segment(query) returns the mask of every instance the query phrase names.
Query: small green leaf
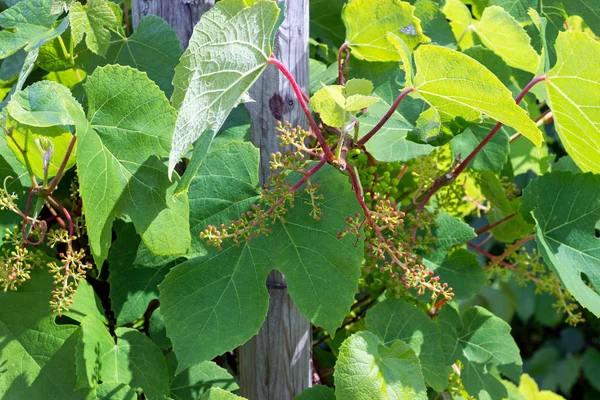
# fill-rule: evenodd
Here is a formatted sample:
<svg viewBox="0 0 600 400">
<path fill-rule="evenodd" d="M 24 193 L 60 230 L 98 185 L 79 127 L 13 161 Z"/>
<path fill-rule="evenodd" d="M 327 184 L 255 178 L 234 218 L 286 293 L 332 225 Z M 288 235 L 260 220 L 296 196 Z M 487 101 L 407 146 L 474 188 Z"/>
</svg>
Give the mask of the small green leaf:
<svg viewBox="0 0 600 400">
<path fill-rule="evenodd" d="M 264 70 L 272 51 L 273 32 L 276 28 L 280 11 L 276 2 L 264 0 L 248 2 L 244 0 L 222 0 L 203 16 L 195 27 L 188 47 L 175 70 L 172 103 L 179 112 L 172 140 L 172 146 L 169 158 L 169 177 L 180 158 L 195 141 L 203 134 L 216 134 L 228 115 Z M 248 27 L 240 30 L 239 26 Z"/>
<path fill-rule="evenodd" d="M 418 93 L 428 102 L 439 111 L 443 121 L 449 121 L 459 116 L 471 121 L 478 121 L 484 114 L 515 129 L 540 147 L 543 137 L 536 125 L 528 116 L 526 112 L 516 104 L 510 92 L 495 75 L 480 64 L 466 55 L 446 48 L 429 45 L 422 45 L 414 54 L 417 71 L 415 79 L 415 87 Z"/>
<path fill-rule="evenodd" d="M 67 17 L 57 22 L 58 15 L 51 15 L 50 10 L 54 0 L 22 0 L 0 14 L 0 28 L 0 59 L 5 58 L 23 48 L 29 52 L 40 47 L 45 43 L 57 37 L 68 27 L 69 22 Z"/>
<path fill-rule="evenodd" d="M 353 79 L 348 81 L 349 86 L 344 87 L 336 85 L 325 86 L 316 92 L 311 99 L 311 106 L 313 110 L 319 113 L 321 118 L 327 125 L 342 128 L 349 122 L 351 115 L 378 102 L 378 98 L 370 95 L 373 88 L 372 83 L 364 79 Z"/>
<path fill-rule="evenodd" d="M 83 39 L 85 34 L 86 46 L 93 52 L 102 56 L 105 55 L 110 43 L 111 34 L 110 30 L 117 30 L 120 26 L 120 22 L 106 0 L 88 0 L 85 6 L 76 1 L 71 8 L 69 14 L 74 45 L 79 44 Z"/>
<path fill-rule="evenodd" d="M 419 358 L 425 381 L 435 389 L 440 391 L 445 389 L 448 384 L 449 366 L 440 361 L 441 345 L 441 338 L 439 328 L 425 313 L 401 299 L 387 299 L 369 310 L 366 319 L 367 329 L 377 335 L 384 345 L 388 346 L 399 340 L 407 343 Z M 409 325 L 405 323 L 411 321 Z"/>
<path fill-rule="evenodd" d="M 600 219 L 600 176 L 591 173 L 581 174 L 573 174 L 569 172 L 554 172 L 542 176 L 531 182 L 524 192 L 524 197 L 521 213 L 536 220 L 536 242 L 545 262 L 554 272 L 567 289 L 580 303 L 596 315 L 600 315 L 600 297 L 597 292 L 600 288 L 600 248 L 599 241 L 595 234 L 596 225 Z"/>
<path fill-rule="evenodd" d="M 583 356 L 582 365 L 583 374 L 587 380 L 596 390 L 600 390 L 600 352 L 594 348 L 590 346 L 585 352 Z"/>
<path fill-rule="evenodd" d="M 111 229 L 113 219 L 124 213 L 130 216 L 145 245 L 155 255 L 185 254 L 190 245 L 188 196 L 172 197 L 176 184 L 168 181 L 166 168 L 159 158 L 167 155 L 175 118 L 175 112 L 159 88 L 142 73 L 128 67 L 107 66 L 99 68 L 88 77 L 84 86 L 88 99 L 88 116 L 90 123 L 88 129 L 80 128 L 79 139 L 78 172 L 91 249 L 97 265 L 101 266 L 107 255 L 112 239 Z"/>
<path fill-rule="evenodd" d="M 596 151 L 600 146 L 600 107 L 597 94 L 600 90 L 600 69 L 594 67 L 600 62 L 600 43 L 584 33 L 576 32 L 566 32 L 559 35 L 556 46 L 558 60 L 555 66 L 548 72 L 546 82 L 549 106 L 553 111 L 558 133 L 566 150 L 583 172 L 591 171 L 600 174 L 600 162 Z"/>
<path fill-rule="evenodd" d="M 540 56 L 531 45 L 531 40 L 521 25 L 507 12 L 503 8 L 496 6 L 489 6 L 484 11 L 481 20 L 474 24 L 474 30 L 478 35 L 485 46 L 492 50 L 503 59 L 509 66 L 521 69 L 536 74 L 540 61 Z"/>
<path fill-rule="evenodd" d="M 220 388 L 216 387 L 210 389 L 202 396 L 200 400 L 244 400 L 244 398 L 233 394 Z"/>
<path fill-rule="evenodd" d="M 423 400 L 427 399 L 426 389 L 418 359 L 409 345 L 401 341 L 392 341 L 389 347 L 380 342 L 375 334 L 366 331 L 357 333 L 346 339 L 340 348 L 334 374 L 336 385 L 336 398 L 351 400 L 397 400 L 404 399 Z"/>
<path fill-rule="evenodd" d="M 468 299 L 480 291 L 488 280 L 488 276 L 481 266 L 480 262 L 475 254 L 464 249 L 458 249 L 450 253 L 450 255 L 439 264 L 435 264 L 424 258 L 424 265 L 434 272 L 434 274 L 440 277 L 440 281 L 448 284 L 453 290 L 456 299 Z"/>
<path fill-rule="evenodd" d="M 387 34 L 391 32 L 399 36 L 411 50 L 419 44 L 428 40 L 423 34 L 419 20 L 414 15 L 415 8 L 407 2 L 394 0 L 353 0 L 344 6 L 342 16 L 346 30 L 346 41 L 352 50 L 352 54 L 357 58 L 369 61 L 400 61 L 401 59 L 395 47 L 387 38 Z"/>
</svg>

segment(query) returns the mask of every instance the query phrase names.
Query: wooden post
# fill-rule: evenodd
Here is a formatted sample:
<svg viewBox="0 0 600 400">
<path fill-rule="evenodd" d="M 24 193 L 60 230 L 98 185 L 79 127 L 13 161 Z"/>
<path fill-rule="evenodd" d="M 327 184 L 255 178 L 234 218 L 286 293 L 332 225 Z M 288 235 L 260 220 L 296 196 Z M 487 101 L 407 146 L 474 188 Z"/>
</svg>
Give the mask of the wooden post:
<svg viewBox="0 0 600 400">
<path fill-rule="evenodd" d="M 187 48 L 189 40 L 192 34 L 195 24 L 199 21 L 200 17 L 214 5 L 215 0 L 132 0 L 132 16 L 134 29 L 136 28 L 139 20 L 143 17 L 150 14 L 159 16 L 166 20 L 169 24 L 176 31 L 182 45 L 182 49 Z"/>
<path fill-rule="evenodd" d="M 265 322 L 258 335 L 239 349 L 239 362 L 241 395 L 251 400 L 290 400 L 312 384 L 310 362 L 312 347 L 311 325 L 299 312 L 293 303 L 286 289 L 284 276 L 279 271 L 272 271 L 268 278 L 267 285 L 270 296 L 269 311 Z M 277 120 L 288 121 L 294 126 L 299 125 L 308 129 L 307 121 L 298 103 L 288 82 L 275 66 L 271 65 L 251 89 L 249 94 L 256 102 L 246 104 L 252 120 L 252 129 L 251 140 L 260 149 L 261 161 L 260 178 L 262 184 L 270 174 L 269 163 L 271 153 L 281 151 L 275 131 Z M 275 42 L 275 56 L 286 65 L 302 88 L 307 92 L 309 86 L 308 63 L 309 15 L 309 0 L 278 0 L 278 4 L 287 4 L 286 18 L 277 34 Z"/>
</svg>

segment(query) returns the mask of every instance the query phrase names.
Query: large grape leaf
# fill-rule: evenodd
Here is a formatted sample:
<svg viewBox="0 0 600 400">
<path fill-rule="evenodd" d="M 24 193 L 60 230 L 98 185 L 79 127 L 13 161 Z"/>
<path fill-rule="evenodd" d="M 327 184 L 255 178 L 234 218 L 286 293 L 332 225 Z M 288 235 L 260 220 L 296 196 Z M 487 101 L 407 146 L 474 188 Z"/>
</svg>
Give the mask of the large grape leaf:
<svg viewBox="0 0 600 400">
<path fill-rule="evenodd" d="M 439 355 L 442 351 L 440 331 L 438 327 L 425 313 L 401 299 L 387 299 L 370 309 L 366 318 L 367 329 L 377 335 L 384 345 L 389 346 L 396 340 L 400 340 L 408 344 L 418 357 L 420 361 L 425 381 L 436 390 L 441 391 L 447 387 L 450 367 L 441 361 Z M 410 320 L 410 324 L 405 323 Z"/>
<path fill-rule="evenodd" d="M 97 265 L 101 266 L 107 255 L 112 239 L 111 231 L 113 219 L 124 213 L 129 215 L 143 242 L 154 255 L 185 254 L 190 245 L 188 196 L 172 197 L 176 184 L 168 181 L 166 168 L 159 158 L 168 155 L 169 144 L 175 120 L 175 112 L 162 92 L 145 74 L 127 67 L 117 66 L 100 67 L 88 77 L 84 86 L 88 99 L 88 109 L 89 127 L 78 132 L 79 139 L 78 170 L 91 250 Z"/>
<path fill-rule="evenodd" d="M 478 306 L 468 309 L 461 318 L 457 312 L 449 306 L 445 306 L 437 320 L 443 334 L 442 345 L 446 354 L 449 358 L 448 362 L 455 362 L 457 358 L 461 360 L 464 367 L 461 376 L 465 388 L 470 395 L 480 399 L 498 399 L 507 397 L 506 389 L 499 380 L 490 374 L 490 366 L 496 366 L 503 374 L 517 380 L 521 373 L 522 363 L 519 349 L 510 333 L 510 326 L 504 321 L 487 310 Z"/>
<path fill-rule="evenodd" d="M 471 58 L 459 52 L 446 48 L 429 45 L 423 45 L 416 50 L 414 54 L 417 71 L 414 84 L 417 91 L 425 100 L 438 110 L 443 120 L 450 121 L 456 117 L 460 117 L 470 120 L 479 120 L 484 114 L 517 130 L 538 146 L 543 142 L 543 137 L 536 125 L 528 116 L 526 112 L 516 104 L 510 92 L 493 73 Z"/>
<path fill-rule="evenodd" d="M 545 81 L 548 94 L 548 102 L 554 114 L 557 130 L 564 146 L 575 162 L 584 172 L 588 171 L 600 173 L 600 161 L 598 157 L 598 150 L 600 146 L 600 106 L 598 95 L 600 91 L 600 43 L 584 33 L 576 32 L 560 33 L 556 43 L 557 57 L 557 63 L 548 73 Z"/>
<path fill-rule="evenodd" d="M 591 173 L 581 174 L 573 174 L 569 172 L 555 172 L 541 176 L 535 180 L 525 189 L 522 210 L 523 215 L 532 216 L 536 222 L 536 241 L 546 264 L 550 267 L 573 296 L 584 306 L 596 315 L 600 315 L 600 297 L 598 293 L 600 286 L 600 241 L 595 235 L 595 230 L 600 219 L 600 176 Z"/>
<path fill-rule="evenodd" d="M 22 0 L 10 8 L 0 13 L 0 46 L 0 60 L 14 53 L 23 48 L 28 52 L 38 48 L 44 44 L 60 35 L 68 26 L 68 18 L 58 21 L 58 15 L 51 15 L 50 10 L 54 0 Z"/>
<path fill-rule="evenodd" d="M 85 34 L 86 47 L 95 53 L 104 56 L 109 46 L 111 37 L 111 30 L 119 29 L 121 21 L 117 19 L 117 16 L 106 0 L 88 0 L 84 6 L 79 2 L 74 3 L 69 12 L 69 17 L 71 25 L 72 39 L 75 45 L 79 44 L 83 39 Z"/>
<path fill-rule="evenodd" d="M 363 331 L 355 334 L 346 339 L 340 348 L 334 374 L 336 385 L 336 398 L 348 400 L 399 400 L 404 399 L 423 400 L 427 399 L 426 389 L 418 359 L 410 346 L 401 341 L 393 341 L 387 346 L 381 342 L 375 334 L 367 331 Z"/>
<path fill-rule="evenodd" d="M 276 268 L 286 275 L 289 292 L 300 312 L 314 324 L 333 332 L 342 322 L 352 303 L 357 287 L 362 257 L 362 244 L 350 236 L 338 241 L 337 234 L 344 229 L 344 219 L 359 211 L 347 179 L 332 167 L 326 166 L 311 179 L 312 184 L 321 184 L 319 191 L 325 198 L 319 203 L 324 212 L 320 222 L 308 217 L 312 209 L 308 195 L 304 193 L 295 199 L 294 206 L 286 216 L 284 224 L 276 223 L 270 236 L 255 238 L 238 246 L 230 245 L 222 251 L 210 250 L 207 256 L 190 260 L 172 269 L 159 287 L 162 316 L 179 362 L 179 369 L 210 359 L 243 343 L 258 332 L 267 313 L 268 299 L 265 283 L 268 273 Z M 218 190 L 212 195 L 217 198 L 229 198 L 229 192 Z M 193 304 L 193 312 L 188 308 Z M 208 199 L 211 193 L 205 192 Z"/>
<path fill-rule="evenodd" d="M 343 8 L 342 18 L 346 27 L 346 42 L 352 50 L 352 54 L 357 58 L 369 61 L 401 61 L 400 57 L 395 47 L 387 38 L 387 34 L 391 32 L 397 35 L 412 49 L 418 44 L 428 40 L 423 34 L 419 19 L 414 16 L 415 7 L 405 1 L 389 0 L 351 0 Z"/>
<path fill-rule="evenodd" d="M 200 21 L 195 27 L 189 45 L 175 70 L 172 104 L 179 112 L 173 135 L 169 163 L 169 176 L 182 155 L 203 134 L 213 135 L 218 131 L 228 115 L 267 66 L 267 60 L 271 55 L 275 30 L 279 21 L 279 9 L 276 2 L 267 0 L 223 0 L 218 3 L 208 12 L 203 15 Z"/>
<path fill-rule="evenodd" d="M 165 277 L 171 266 L 169 263 L 156 268 L 150 268 L 134 265 L 141 241 L 140 237 L 136 233 L 132 223 L 125 224 L 121 223 L 115 230 L 117 237 L 111 248 L 108 259 L 111 307 L 117 319 L 117 326 L 122 326 L 143 317 L 151 300 L 158 298 L 158 290 L 157 286 Z"/>
<path fill-rule="evenodd" d="M 76 350 L 77 368 L 79 387 L 97 387 L 99 381 L 105 384 L 125 384 L 133 388 L 142 388 L 147 399 L 164 399 L 169 393 L 169 378 L 166 361 L 159 347 L 141 332 L 128 328 L 117 328 L 115 332 L 116 340 L 112 337 L 107 327 L 95 317 L 89 316 L 84 319 L 81 324 L 81 332 Z"/>
<path fill-rule="evenodd" d="M 148 74 L 148 77 L 152 80 L 170 97 L 173 91 L 173 82 L 174 70 L 177 65 L 182 54 L 181 46 L 176 33 L 164 19 L 153 15 L 147 15 L 140 20 L 136 29 L 131 36 L 127 37 L 120 32 L 113 33 L 112 39 L 104 57 L 92 54 L 88 49 L 79 53 L 76 62 L 89 73 L 93 72 L 96 67 L 108 64 L 118 64 L 126 66 L 130 66 Z"/>
<path fill-rule="evenodd" d="M 481 20 L 473 25 L 473 29 L 478 35 L 485 46 L 492 50 L 504 60 L 510 66 L 536 74 L 540 61 L 540 57 L 531 44 L 531 39 L 522 26 L 518 23 L 516 19 L 502 8 L 497 6 L 486 7 L 483 13 Z"/>
<path fill-rule="evenodd" d="M 76 386 L 73 351 L 72 346 L 77 337 L 76 327 L 72 325 L 58 325 L 55 321 L 56 315 L 50 310 L 49 303 L 53 286 L 52 277 L 44 270 L 33 270 L 29 280 L 15 292 L 0 292 L 0 364 L 0 391 L 3 399 L 14 400 L 29 398 L 60 398 L 70 399 L 77 398 L 73 391 Z M 53 397 L 47 397 L 43 394 L 52 388 Z M 83 399 L 85 394 L 80 394 L 79 398 Z"/>
</svg>

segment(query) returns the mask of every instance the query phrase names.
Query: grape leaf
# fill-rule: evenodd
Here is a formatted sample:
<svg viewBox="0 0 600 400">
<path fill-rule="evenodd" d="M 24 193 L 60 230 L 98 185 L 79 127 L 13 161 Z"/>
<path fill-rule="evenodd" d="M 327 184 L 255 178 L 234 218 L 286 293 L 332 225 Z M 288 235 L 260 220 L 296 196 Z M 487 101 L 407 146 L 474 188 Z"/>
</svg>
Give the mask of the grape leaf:
<svg viewBox="0 0 600 400">
<path fill-rule="evenodd" d="M 216 387 L 210 389 L 202 396 L 200 400 L 244 400 L 244 398 L 233 394 L 220 388 Z"/>
<path fill-rule="evenodd" d="M 440 392 L 447 387 L 450 367 L 444 363 L 440 363 L 441 344 L 439 328 L 425 313 L 401 299 L 387 299 L 369 310 L 366 319 L 367 329 L 377 335 L 384 345 L 388 346 L 399 340 L 409 345 L 419 358 L 425 382 Z M 409 325 L 405 323 L 411 321 Z"/>
<path fill-rule="evenodd" d="M 188 193 L 190 205 L 190 225 L 194 251 L 203 248 L 198 235 L 209 225 L 218 226 L 223 223 L 236 219 L 260 198 L 259 179 L 259 150 L 250 143 L 237 142 L 233 141 L 213 150 L 208 153 L 204 162 L 192 182 Z"/>
<path fill-rule="evenodd" d="M 597 156 L 597 150 L 600 146 L 600 108 L 597 95 L 600 91 L 600 69 L 596 67 L 600 62 L 600 43 L 584 33 L 576 32 L 568 32 L 559 34 L 556 45 L 558 59 L 556 64 L 548 73 L 545 81 L 547 89 L 549 105 L 553 112 L 558 133 L 566 150 L 580 168 L 585 172 L 590 171 L 600 174 L 600 162 Z"/>
<path fill-rule="evenodd" d="M 69 15 L 74 46 L 78 44 L 83 40 L 85 34 L 86 46 L 94 53 L 104 56 L 109 47 L 111 36 L 110 30 L 117 30 L 120 26 L 120 22 L 106 0 L 88 0 L 85 6 L 76 1 L 70 9 Z"/>
<path fill-rule="evenodd" d="M 116 66 L 100 67 L 88 77 L 84 86 L 88 99 L 88 116 L 90 124 L 88 129 L 80 129 L 79 140 L 78 170 L 91 250 L 97 265 L 101 266 L 107 255 L 112 239 L 111 229 L 113 219 L 124 213 L 130 216 L 145 245 L 156 255 L 185 254 L 191 242 L 189 230 L 189 210 L 186 195 L 172 199 L 176 183 L 169 182 L 164 164 L 157 158 L 167 156 L 176 114 L 159 88 L 142 73 L 128 67 Z"/>
<path fill-rule="evenodd" d="M 499 380 L 489 373 L 491 365 L 498 367 L 503 374 L 511 376 L 521 374 L 522 364 L 519 349 L 510 333 L 510 326 L 505 322 L 487 310 L 478 306 L 469 309 L 463 314 L 461 323 L 459 314 L 451 308 L 445 306 L 440 313 L 439 322 L 443 324 L 442 332 L 444 332 L 443 345 L 452 362 L 452 358 L 457 357 L 463 362 L 464 368 L 461 377 L 466 390 L 471 395 L 479 399 L 496 398 L 503 398 L 507 396 L 506 389 Z"/>
<path fill-rule="evenodd" d="M 342 17 L 346 30 L 346 42 L 351 49 L 354 56 L 367 61 L 401 61 L 395 46 L 387 39 L 387 34 L 391 32 L 399 36 L 407 45 L 411 49 L 428 39 L 423 34 L 419 19 L 414 16 L 415 7 L 406 2 L 393 0 L 351 0 L 343 8 Z"/>
<path fill-rule="evenodd" d="M 459 0 L 446 0 L 445 4 L 442 10 L 445 15 L 450 22 L 451 28 L 457 41 L 457 45 L 464 49 L 474 45 L 472 32 L 471 31 L 473 22 L 471 12 L 463 2 Z"/>
<path fill-rule="evenodd" d="M 435 263 L 441 263 L 446 257 L 452 247 L 466 243 L 477 236 L 473 228 L 458 218 L 446 212 L 440 212 L 435 220 L 436 225 L 432 227 L 432 234 L 438 239 L 432 249 L 433 251 L 424 257 Z"/>
<path fill-rule="evenodd" d="M 340 47 L 344 41 L 344 25 L 341 18 L 342 9 L 347 0 L 311 0 L 309 9 L 310 13 L 310 38 L 316 38 L 320 42 L 332 47 Z"/>
<path fill-rule="evenodd" d="M 48 305 L 53 287 L 52 277 L 45 271 L 36 269 L 31 272 L 31 279 L 26 282 L 15 292 L 0 292 L 0 338 L 2 338 L 2 351 L 0 355 L 0 363 L 2 370 L 0 377 L 0 391 L 5 399 L 48 398 L 43 394 L 51 387 L 57 399 L 62 395 L 66 399 L 76 398 L 72 393 L 76 384 L 75 379 L 74 360 L 68 358 L 73 356 L 72 346 L 77 337 L 76 327 L 72 325 L 56 325 L 55 320 L 56 316 Z M 85 398 L 82 394 L 78 398 Z"/>
<path fill-rule="evenodd" d="M 239 389 L 235 379 L 225 370 L 212 361 L 206 361 L 199 364 L 192 366 L 174 377 L 170 386 L 170 397 L 176 400 L 193 399 L 200 398 L 202 394 L 207 392 L 212 387 L 218 387 L 225 390 L 232 391 Z"/>
<path fill-rule="evenodd" d="M 423 400 L 427 399 L 426 390 L 418 359 L 409 345 L 401 341 L 394 341 L 390 343 L 389 347 L 380 342 L 376 335 L 366 330 L 355 334 L 346 339 L 340 348 L 334 374 L 336 385 L 336 398 L 351 400 L 395 400 L 406 399 Z"/>
<path fill-rule="evenodd" d="M 277 26 L 280 11 L 276 2 L 263 0 L 222 0 L 203 16 L 195 27 L 188 47 L 175 70 L 172 103 L 179 112 L 173 135 L 169 163 L 169 177 L 182 154 L 203 134 L 216 134 L 229 113 L 239 102 L 242 97 L 265 69 L 273 47 L 273 33 Z M 248 29 L 238 29 L 241 25 Z"/>
<path fill-rule="evenodd" d="M 105 376 L 101 376 L 101 371 L 103 360 L 103 356 L 111 351 L 115 344 L 105 324 L 95 316 L 86 316 L 81 321 L 81 329 L 76 349 L 77 381 L 77 389 L 86 388 L 94 388 L 98 386 L 100 379 L 104 380 Z"/>
<path fill-rule="evenodd" d="M 446 48 L 429 45 L 423 45 L 415 51 L 414 56 L 417 69 L 417 74 L 415 78 L 415 89 L 425 100 L 438 110 L 443 120 L 449 121 L 459 116 L 469 120 L 478 120 L 484 114 L 517 130 L 539 147 L 544 139 L 536 125 L 528 116 L 526 112 L 515 103 L 510 92 L 493 73 L 471 58 L 461 53 Z"/>
<path fill-rule="evenodd" d="M 457 44 L 451 26 L 443 12 L 439 3 L 433 0 L 419 0 L 414 3 L 415 9 L 415 16 L 420 19 L 424 35 L 430 38 L 432 43 L 456 49 Z"/>
<path fill-rule="evenodd" d="M 239 246 L 231 245 L 222 251 L 209 250 L 208 255 L 190 260 L 172 269 L 159 287 L 162 316 L 179 362 L 179 369 L 210 359 L 243 343 L 258 331 L 266 315 L 269 299 L 264 283 L 269 272 L 275 268 L 286 275 L 289 292 L 300 312 L 314 324 L 333 332 L 341 324 L 351 305 L 356 292 L 363 253 L 361 240 L 355 244 L 355 238 L 337 239 L 337 234 L 344 229 L 344 217 L 353 215 L 359 210 L 346 178 L 332 167 L 326 166 L 311 178 L 312 184 L 320 184 L 319 192 L 325 199 L 319 202 L 324 212 L 320 222 L 308 217 L 312 209 L 309 196 L 305 192 L 296 199 L 283 224 L 277 223 L 269 236 L 256 238 Z M 228 194 L 215 191 L 214 198 L 227 198 Z M 181 304 L 193 304 L 196 309 L 191 313 Z M 240 329 L 231 329 L 233 325 Z"/>
<path fill-rule="evenodd" d="M 164 399 L 169 393 L 169 386 L 167 366 L 161 350 L 149 338 L 139 331 L 128 328 L 116 328 L 115 333 L 117 342 L 111 348 L 109 352 L 100 355 L 101 363 L 100 377 L 103 383 L 124 383 L 134 388 L 142 388 L 147 399 Z"/>
<path fill-rule="evenodd" d="M 423 261 L 424 265 L 440 277 L 440 281 L 446 283 L 452 288 L 455 295 L 454 299 L 468 299 L 477 293 L 486 284 L 488 277 L 481 265 L 475 254 L 464 249 L 458 249 L 450 253 L 447 258 L 437 264 L 432 262 L 426 258 Z"/>
<path fill-rule="evenodd" d="M 600 242 L 595 235 L 595 228 L 600 218 L 600 176 L 589 173 L 583 174 L 573 174 L 569 172 L 554 172 L 542 176 L 531 182 L 525 190 L 521 213 L 527 216 L 531 215 L 536 222 L 536 242 L 545 262 L 554 272 L 567 289 L 580 303 L 596 315 L 600 315 L 600 297 L 597 292 L 600 288 L 600 276 L 598 272 L 600 264 Z"/>
<path fill-rule="evenodd" d="M 112 40 L 104 57 L 92 54 L 87 50 L 78 54 L 76 62 L 84 68 L 88 73 L 92 73 L 96 67 L 108 64 L 118 64 L 126 66 L 130 66 L 148 74 L 148 77 L 152 80 L 165 92 L 168 98 L 173 92 L 173 82 L 174 71 L 182 54 L 180 43 L 176 33 L 166 21 L 157 16 L 147 15 L 140 20 L 136 29 L 131 36 L 127 37 L 118 32 L 113 34 Z"/>
<path fill-rule="evenodd" d="M 525 23 L 531 21 L 527 11 L 531 8 L 535 9 L 538 8 L 539 0 L 491 0 L 489 6 L 498 6 L 503 8 L 507 12 L 511 15 L 520 23 Z"/>
<path fill-rule="evenodd" d="M 134 265 L 141 239 L 136 233 L 133 224 L 121 224 L 116 230 L 117 238 L 113 245 L 108 259 L 111 307 L 117 319 L 117 326 L 122 326 L 143 317 L 150 301 L 158 298 L 158 290 L 157 286 L 165 277 L 171 266 L 167 264 L 156 268 L 139 267 Z"/>
<path fill-rule="evenodd" d="M 89 397 L 86 398 L 86 400 L 102 400 L 110 398 L 112 400 L 137 400 L 138 396 L 135 390 L 126 384 L 120 383 L 102 383 L 91 391 Z"/>
<path fill-rule="evenodd" d="M 333 127 L 344 128 L 346 124 L 350 122 L 350 116 L 378 102 L 378 98 L 370 95 L 373 89 L 373 85 L 368 80 L 362 79 L 352 79 L 347 82 L 346 86 L 334 85 L 324 86 L 313 95 L 310 103 L 313 110 L 319 113 L 322 121 L 328 125 Z"/>
<path fill-rule="evenodd" d="M 57 37 L 68 27 L 69 22 L 67 17 L 57 22 L 58 15 L 50 15 L 50 9 L 54 0 L 22 0 L 0 14 L 0 47 L 0 59 L 6 58 L 23 48 L 29 52 L 40 47 L 45 43 Z"/>
<path fill-rule="evenodd" d="M 473 30 L 477 33 L 479 37 L 485 46 L 492 50 L 504 60 L 509 66 L 521 69 L 536 74 L 540 61 L 540 56 L 531 45 L 531 40 L 521 25 L 510 14 L 500 7 L 496 6 L 489 6 L 484 11 L 481 20 L 474 24 Z"/>
<path fill-rule="evenodd" d="M 503 383 L 509 391 L 509 395 L 508 400 L 565 400 L 564 397 L 547 390 L 540 391 L 538 385 L 534 379 L 527 374 L 523 374 L 520 378 L 520 383 L 518 388 L 511 382 L 504 380 Z"/>
</svg>

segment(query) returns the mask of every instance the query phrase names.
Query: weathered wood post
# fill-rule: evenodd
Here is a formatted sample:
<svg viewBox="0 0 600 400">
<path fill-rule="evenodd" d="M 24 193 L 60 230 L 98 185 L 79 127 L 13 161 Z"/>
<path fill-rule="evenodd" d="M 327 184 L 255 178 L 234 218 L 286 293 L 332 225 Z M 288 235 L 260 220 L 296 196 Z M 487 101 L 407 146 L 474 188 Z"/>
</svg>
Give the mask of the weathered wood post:
<svg viewBox="0 0 600 400">
<path fill-rule="evenodd" d="M 269 275 L 267 284 L 270 296 L 269 311 L 265 322 L 258 335 L 240 348 L 239 357 L 241 395 L 251 400 L 289 400 L 311 385 L 311 370 L 310 365 L 312 336 L 310 323 L 302 316 L 294 305 L 286 289 L 284 276 L 276 270 Z M 280 150 L 275 130 L 277 120 L 288 121 L 294 126 L 299 125 L 308 129 L 307 121 L 298 103 L 288 82 L 275 66 L 269 66 L 250 91 L 250 95 L 256 102 L 246 104 L 252 119 L 252 142 L 260 148 L 261 160 L 260 178 L 262 183 L 271 173 L 269 166 L 270 154 Z M 308 66 L 309 12 L 309 0 L 278 0 L 279 5 L 286 4 L 286 17 L 277 34 L 275 42 L 275 54 L 289 69 L 304 91 L 308 92 L 309 83 Z"/>
<path fill-rule="evenodd" d="M 134 29 L 136 27 L 140 19 L 147 15 L 158 15 L 167 21 L 172 28 L 176 31 L 181 43 L 183 49 L 187 48 L 188 43 L 193 31 L 195 25 L 203 14 L 211 8 L 214 4 L 216 0 L 132 0 L 132 16 Z"/>
</svg>

